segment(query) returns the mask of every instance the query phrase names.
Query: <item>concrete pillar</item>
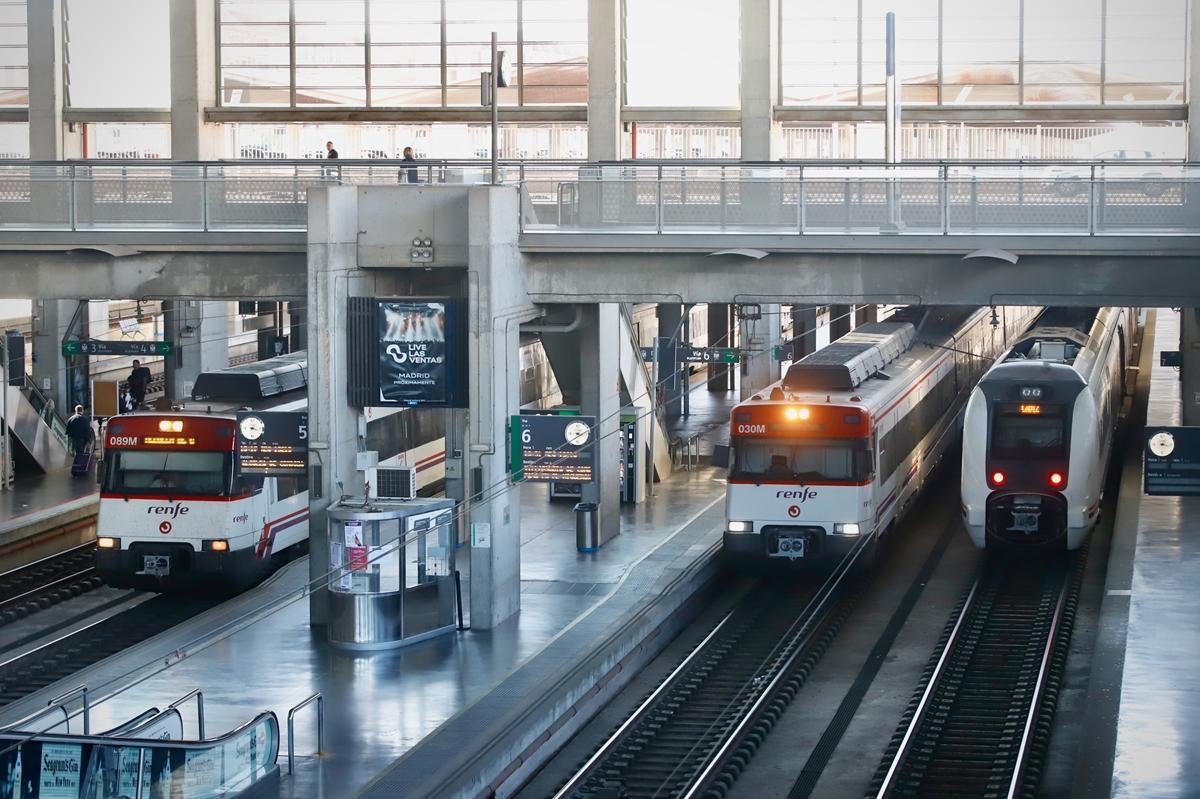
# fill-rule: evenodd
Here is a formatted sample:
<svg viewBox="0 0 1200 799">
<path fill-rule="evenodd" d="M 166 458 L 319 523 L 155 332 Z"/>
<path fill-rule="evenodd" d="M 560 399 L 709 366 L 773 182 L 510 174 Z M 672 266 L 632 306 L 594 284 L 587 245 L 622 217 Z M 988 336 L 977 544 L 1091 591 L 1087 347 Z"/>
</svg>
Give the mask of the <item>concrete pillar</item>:
<svg viewBox="0 0 1200 799">
<path fill-rule="evenodd" d="M 164 359 L 165 395 L 170 402 L 175 403 L 190 399 L 196 379 L 201 372 L 224 368 L 229 365 L 229 338 L 231 330 L 230 303 L 221 301 L 174 300 L 162 302 L 164 338 L 175 343 L 175 351 Z"/>
<path fill-rule="evenodd" d="M 735 337 L 730 318 L 730 305 L 726 303 L 708 303 L 707 311 L 708 346 L 725 347 L 735 346 Z M 732 390 L 732 369 L 724 364 L 710 364 L 708 368 L 708 391 L 713 392 L 724 392 Z"/>
<path fill-rule="evenodd" d="M 1188 91 L 1188 140 L 1187 159 L 1192 162 L 1200 162 L 1200 7 L 1192 1 L 1189 14 L 1188 63 L 1187 85 Z"/>
<path fill-rule="evenodd" d="M 219 125 L 204 122 L 204 108 L 217 106 L 216 64 L 215 0 L 170 0 L 171 130 L 171 156 L 177 160 L 212 160 L 222 156 L 221 130 Z"/>
<path fill-rule="evenodd" d="M 663 397 L 663 416 L 668 420 L 680 417 L 682 413 L 682 397 L 686 388 L 678 377 L 680 371 L 679 366 L 660 362 L 658 366 L 658 383 L 664 387 L 661 393 Z M 672 339 L 677 346 L 686 345 L 683 336 L 683 306 L 677 303 L 665 303 L 657 305 L 658 337 Z M 676 380 L 670 380 L 670 372 L 673 368 L 676 373 Z"/>
<path fill-rule="evenodd" d="M 854 317 L 852 311 L 853 305 L 830 305 L 830 340 L 834 341 L 850 332 L 854 326 Z"/>
<path fill-rule="evenodd" d="M 33 355 L 32 376 L 35 385 L 54 401 L 62 416 L 69 416 L 73 405 L 86 399 L 90 390 L 86 357 L 65 357 L 62 352 L 62 341 L 70 333 L 72 337 L 87 338 L 89 329 L 87 308 L 88 302 L 83 303 L 84 310 L 77 321 L 76 313 L 80 305 L 78 301 L 34 301 L 32 324 Z M 73 319 L 78 322 L 75 328 L 71 327 Z"/>
<path fill-rule="evenodd" d="M 507 441 L 506 428 L 510 415 L 519 413 L 519 324 L 538 315 L 525 294 L 518 248 L 519 191 L 513 186 L 480 186 L 469 189 L 467 233 L 469 240 L 467 267 L 471 274 L 469 303 L 472 315 L 469 349 L 470 404 L 467 455 L 467 474 L 478 468 L 479 480 L 468 491 L 503 484 L 506 478 Z M 470 603 L 472 629 L 492 629 L 520 610 L 520 490 L 498 492 L 493 500 L 470 504 L 470 522 L 490 525 L 491 539 L 489 548 L 471 546 Z M 540 499 L 545 496 L 543 485 L 534 487 Z M 563 541 L 560 546 L 573 546 L 573 541 Z"/>
<path fill-rule="evenodd" d="M 854 305 L 854 326 L 857 327 L 870 322 L 878 321 L 878 306 L 874 304 L 869 304 L 865 305 Z"/>
<path fill-rule="evenodd" d="M 778 71 L 777 67 L 779 4 L 778 0 L 740 0 L 741 60 L 740 104 L 741 108 L 741 159 L 747 161 L 766 161 L 778 158 L 781 141 L 780 129 L 773 116 L 773 110 L 778 94 Z"/>
<path fill-rule="evenodd" d="M 742 319 L 740 323 L 741 331 L 741 379 L 740 395 L 741 399 L 746 399 L 759 390 L 780 379 L 780 362 L 771 357 L 773 348 L 781 343 L 781 325 L 780 304 L 761 304 L 761 319 Z"/>
<path fill-rule="evenodd" d="M 621 57 L 622 49 L 621 0 L 588 0 L 588 160 L 617 160 L 622 157 L 621 90 Z"/>
<path fill-rule="evenodd" d="M 813 306 L 800 306 L 794 305 L 792 309 L 793 331 L 793 360 L 798 360 L 816 351 L 816 340 L 817 308 Z"/>
<path fill-rule="evenodd" d="M 326 625 L 328 618 L 328 598 L 326 576 L 329 570 L 329 547 L 326 509 L 341 493 L 356 493 L 353 484 L 356 466 L 358 409 L 349 406 L 347 393 L 348 361 L 346 314 L 348 296 L 368 296 L 373 292 L 366 276 L 357 268 L 358 204 L 357 186 L 334 186 L 308 192 L 307 305 L 309 310 L 308 337 L 312 345 L 308 360 L 310 543 L 310 577 L 313 581 L 309 604 L 311 625 Z"/>
<path fill-rule="evenodd" d="M 1200 308 L 1182 308 L 1180 315 L 1180 348 L 1182 356 L 1181 380 L 1182 424 L 1186 426 L 1200 425 Z"/>
<path fill-rule="evenodd" d="M 617 466 L 619 457 L 620 399 L 619 347 L 620 323 L 618 307 L 614 302 L 583 306 L 584 319 L 580 329 L 581 395 L 581 411 L 583 415 L 596 417 L 597 425 L 594 431 L 597 453 L 596 481 L 583 486 L 582 501 L 599 503 L 598 531 L 601 546 L 620 534 L 619 497 Z"/>
<path fill-rule="evenodd" d="M 289 323 L 289 346 L 291 351 L 305 350 L 307 345 L 307 314 L 303 302 L 287 302 L 287 312 Z"/>
<path fill-rule="evenodd" d="M 62 15 L 61 0 L 37 0 L 27 4 L 28 69 L 30 158 L 34 160 L 60 160 L 63 156 L 64 139 L 62 87 L 63 83 Z"/>
</svg>

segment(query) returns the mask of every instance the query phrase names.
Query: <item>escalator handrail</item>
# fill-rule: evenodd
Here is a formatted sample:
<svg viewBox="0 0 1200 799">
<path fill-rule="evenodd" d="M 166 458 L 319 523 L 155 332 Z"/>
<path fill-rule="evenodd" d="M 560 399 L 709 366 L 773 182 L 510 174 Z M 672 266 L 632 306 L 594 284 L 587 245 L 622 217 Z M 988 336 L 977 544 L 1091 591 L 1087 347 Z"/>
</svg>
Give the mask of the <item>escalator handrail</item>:
<svg viewBox="0 0 1200 799">
<path fill-rule="evenodd" d="M 274 732 L 274 756 L 269 761 L 277 761 L 280 734 L 278 719 L 273 711 L 264 711 L 251 720 L 236 728 L 219 736 L 201 741 L 179 741 L 159 739 L 147 739 L 105 735 L 85 735 L 56 733 L 28 732 L 10 729 L 0 732 L 0 748 L 8 748 L 4 744 L 35 742 L 59 744 L 85 744 L 131 748 L 159 748 L 193 750 L 205 750 L 218 747 L 245 733 L 261 723 L 268 721 Z"/>
</svg>

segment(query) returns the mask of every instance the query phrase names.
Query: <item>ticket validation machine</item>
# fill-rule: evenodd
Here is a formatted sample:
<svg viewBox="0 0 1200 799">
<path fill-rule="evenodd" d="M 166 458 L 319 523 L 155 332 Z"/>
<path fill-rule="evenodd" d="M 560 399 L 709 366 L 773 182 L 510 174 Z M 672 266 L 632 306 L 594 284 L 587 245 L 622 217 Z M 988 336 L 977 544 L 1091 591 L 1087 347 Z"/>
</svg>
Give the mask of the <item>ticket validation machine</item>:
<svg viewBox="0 0 1200 799">
<path fill-rule="evenodd" d="M 334 503 L 328 514 L 330 558 L 328 639 L 336 647 L 357 650 L 375 650 L 402 646 L 455 630 L 457 606 L 454 559 L 456 528 L 453 499 L 420 499 L 402 502 L 351 498 Z"/>
</svg>

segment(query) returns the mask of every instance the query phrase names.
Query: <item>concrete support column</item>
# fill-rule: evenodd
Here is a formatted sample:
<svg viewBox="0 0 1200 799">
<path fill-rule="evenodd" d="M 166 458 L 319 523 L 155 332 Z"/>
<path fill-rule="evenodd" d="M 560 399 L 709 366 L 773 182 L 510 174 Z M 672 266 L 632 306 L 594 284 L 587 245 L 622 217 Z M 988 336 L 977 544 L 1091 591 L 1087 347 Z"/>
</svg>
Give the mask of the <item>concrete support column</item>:
<svg viewBox="0 0 1200 799">
<path fill-rule="evenodd" d="M 854 326 L 857 327 L 870 322 L 878 321 L 878 306 L 874 304 L 858 305 L 854 306 Z"/>
<path fill-rule="evenodd" d="M 221 129 L 219 125 L 204 122 L 204 108 L 217 106 L 215 10 L 216 0 L 170 0 L 171 130 L 171 158 L 178 160 L 212 160 L 222 157 Z"/>
<path fill-rule="evenodd" d="M 853 305 L 831 305 L 830 307 L 830 340 L 834 341 L 850 332 L 854 326 Z"/>
<path fill-rule="evenodd" d="M 307 344 L 307 313 L 303 302 L 287 302 L 287 312 L 289 323 L 288 333 L 290 351 L 306 350 Z"/>
<path fill-rule="evenodd" d="M 1180 348 L 1182 356 L 1181 382 L 1182 424 L 1186 426 L 1200 425 L 1200 308 L 1182 308 L 1180 315 Z"/>
<path fill-rule="evenodd" d="M 726 303 L 708 303 L 707 311 L 708 346 L 727 347 L 735 346 L 735 337 L 730 317 L 730 305 Z M 713 392 L 722 392 L 733 390 L 732 379 L 733 373 L 729 366 L 722 364 L 709 364 L 708 368 L 708 391 Z"/>
<path fill-rule="evenodd" d="M 740 323 L 741 331 L 741 379 L 740 395 L 741 399 L 746 399 L 759 390 L 780 379 L 780 362 L 772 358 L 772 348 L 781 343 L 781 325 L 780 304 L 761 304 L 762 317 L 756 320 L 742 319 Z"/>
<path fill-rule="evenodd" d="M 1200 7 L 1192 1 L 1189 13 L 1188 64 L 1187 86 L 1188 90 L 1188 139 L 1187 160 L 1194 162 L 1200 161 Z"/>
<path fill-rule="evenodd" d="M 816 351 L 816 338 L 817 308 L 813 306 L 794 306 L 792 308 L 793 332 L 793 360 L 798 360 Z"/>
<path fill-rule="evenodd" d="M 778 92 L 778 72 L 777 67 L 779 8 L 779 0 L 740 0 L 741 58 L 741 78 L 740 95 L 741 117 L 741 159 L 747 161 L 768 161 L 778 159 L 781 142 L 781 132 L 773 114 Z"/>
<path fill-rule="evenodd" d="M 309 603 L 311 624 L 319 626 L 328 623 L 327 575 L 329 570 L 329 546 L 326 508 L 343 493 L 355 493 L 358 409 L 349 405 L 347 396 L 348 362 L 346 315 L 348 296 L 371 296 L 373 287 L 357 265 L 358 206 L 356 186 L 335 186 L 308 192 L 307 302 L 308 314 L 308 338 L 312 345 L 308 361 L 310 545 L 310 577 L 313 581 Z"/>
<path fill-rule="evenodd" d="M 622 157 L 621 92 L 621 0 L 588 0 L 588 160 L 617 160 Z"/>
<path fill-rule="evenodd" d="M 190 399 L 196 379 L 201 372 L 224 368 L 229 365 L 229 339 L 231 328 L 230 303 L 223 301 L 174 300 L 162 302 L 164 328 L 166 340 L 175 342 L 175 351 L 164 359 L 165 396 L 172 404 Z"/>
<path fill-rule="evenodd" d="M 597 460 L 596 481 L 583 485 L 582 500 L 599 504 L 598 524 L 599 542 L 601 546 L 620 534 L 619 498 L 617 467 L 620 450 L 619 430 L 620 426 L 620 327 L 619 308 L 614 302 L 583 306 L 583 322 L 580 328 L 581 414 L 596 417 L 597 425 L 594 431 Z"/>
<path fill-rule="evenodd" d="M 62 13 L 61 0 L 38 0 L 27 4 L 28 77 L 29 103 L 28 113 L 30 145 L 30 158 L 34 160 L 60 160 L 63 156 L 64 138 L 62 89 L 63 83 Z"/>
<path fill-rule="evenodd" d="M 680 372 L 679 365 L 660 362 L 658 366 L 658 383 L 664 387 L 662 392 L 664 417 L 669 420 L 680 417 L 682 413 L 682 396 L 686 388 L 678 378 Z M 659 338 L 671 338 L 677 346 L 687 344 L 683 339 L 682 323 L 684 306 L 676 303 L 666 303 L 657 305 L 658 333 Z M 670 380 L 670 373 L 673 368 L 676 374 L 676 379 Z"/>
<path fill-rule="evenodd" d="M 85 309 L 76 328 L 72 329 L 71 324 L 80 305 L 78 301 L 60 300 L 35 301 L 33 307 L 32 330 L 33 357 L 32 376 L 35 385 L 54 401 L 57 409 L 64 418 L 70 415 L 73 405 L 86 399 L 90 390 L 86 358 L 63 356 L 61 343 L 70 331 L 73 336 L 87 337 L 89 328 L 88 324 L 87 301 L 83 303 Z"/>
<path fill-rule="evenodd" d="M 506 478 L 506 429 L 510 415 L 520 411 L 519 378 L 520 322 L 534 318 L 537 313 L 525 295 L 517 246 L 519 195 L 515 186 L 470 188 L 468 208 L 468 268 L 471 274 L 469 305 L 471 312 L 469 354 L 470 400 L 467 457 L 468 474 L 478 475 L 467 482 L 469 495 L 489 486 L 502 485 Z M 520 490 L 509 490 L 470 506 L 470 522 L 490 525 L 490 547 L 471 547 L 470 604 L 472 629 L 491 629 L 520 610 Z M 543 486 L 537 485 L 538 497 L 544 497 Z"/>
</svg>

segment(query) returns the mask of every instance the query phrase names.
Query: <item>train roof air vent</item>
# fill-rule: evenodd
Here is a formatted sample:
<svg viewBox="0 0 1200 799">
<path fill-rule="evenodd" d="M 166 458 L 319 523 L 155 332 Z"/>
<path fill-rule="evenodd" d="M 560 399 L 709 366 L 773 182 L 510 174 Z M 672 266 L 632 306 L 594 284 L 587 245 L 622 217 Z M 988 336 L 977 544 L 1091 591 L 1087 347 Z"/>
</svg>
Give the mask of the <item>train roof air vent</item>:
<svg viewBox="0 0 1200 799">
<path fill-rule="evenodd" d="M 915 336 L 915 327 L 909 322 L 876 322 L 863 325 L 830 345 L 794 363 L 788 370 L 783 381 L 783 389 L 788 392 L 819 390 L 848 390 L 856 388 L 865 380 L 881 372 L 883 368 L 912 346 Z"/>
</svg>

